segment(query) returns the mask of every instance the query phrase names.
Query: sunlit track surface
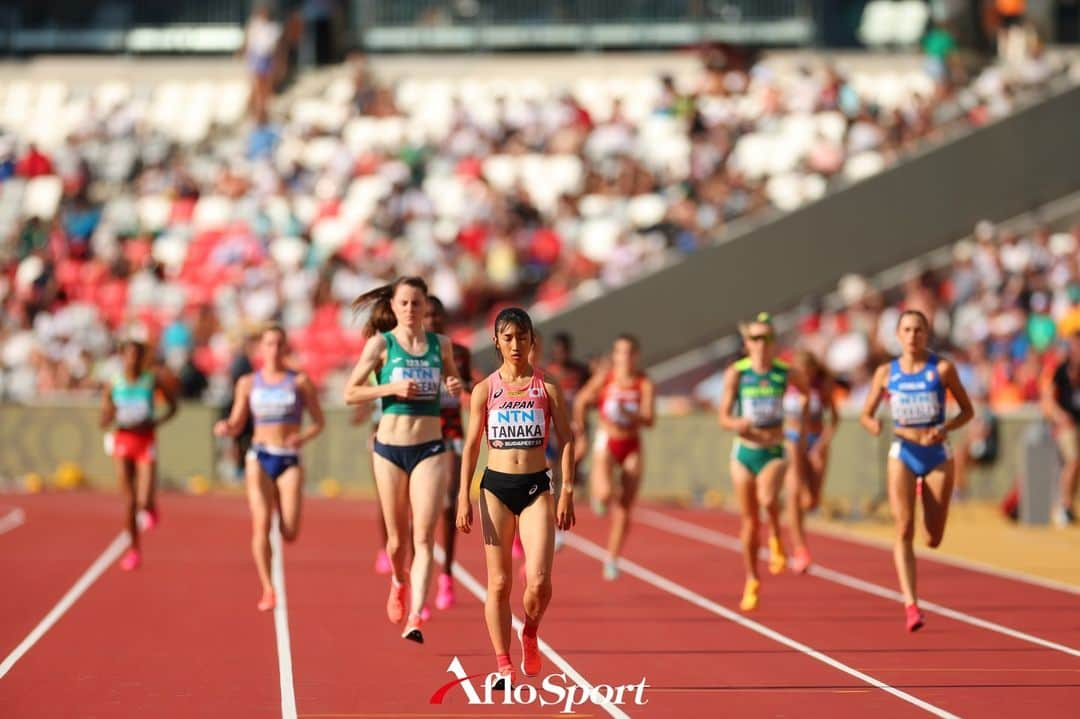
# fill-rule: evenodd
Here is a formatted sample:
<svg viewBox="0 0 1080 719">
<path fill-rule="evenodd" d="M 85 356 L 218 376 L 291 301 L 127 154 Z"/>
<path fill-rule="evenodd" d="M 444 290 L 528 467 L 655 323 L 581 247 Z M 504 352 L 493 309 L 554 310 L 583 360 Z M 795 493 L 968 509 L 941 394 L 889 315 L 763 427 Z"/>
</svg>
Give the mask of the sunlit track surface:
<svg viewBox="0 0 1080 719">
<path fill-rule="evenodd" d="M 468 692 L 455 685 L 434 705 L 431 696 L 454 679 L 454 662 L 471 676 L 495 669 L 480 602 L 486 578 L 479 533 L 459 538 L 458 606 L 433 613 L 422 646 L 404 641 L 384 613 L 389 579 L 372 571 L 377 534 L 372 503 L 307 499 L 300 540 L 284 545 L 275 572 L 289 592 L 278 616 L 254 609 L 260 593 L 250 553 L 250 523 L 245 502 L 239 497 L 162 496 L 163 523 L 144 538 L 144 566 L 127 574 L 110 562 L 0 680 L 0 717 L 287 716 L 292 705 L 284 698 L 281 628 L 285 623 L 296 717 L 421 716 L 556 716 L 562 707 L 525 704 L 470 705 Z M 623 575 L 612 583 L 601 579 L 600 551 L 607 525 L 582 507 L 575 538 L 555 556 L 553 601 L 539 636 L 551 649 L 535 688 L 548 676 L 562 674 L 568 687 L 626 686 L 644 681 L 643 704 L 573 706 L 579 716 L 679 717 L 704 715 L 775 716 L 857 716 L 1072 716 L 1080 681 L 1080 659 L 1052 648 L 932 612 L 925 630 L 913 636 L 903 631 L 901 607 L 886 593 L 871 593 L 821 576 L 764 575 L 761 607 L 744 621 L 736 606 L 742 582 L 740 556 L 723 545 L 737 520 L 724 513 L 651 507 L 630 535 Z M 2 505 L 23 510 L 28 521 L 1 537 L 0 569 L 16 579 L 0 596 L 0 655 L 8 656 L 111 544 L 122 513 L 118 495 L 84 493 L 10 497 Z M 923 594 L 943 606 L 1068 647 L 1078 647 L 1074 595 L 968 569 L 922 562 Z M 814 535 L 815 560 L 843 576 L 891 590 L 894 582 L 889 553 L 844 539 Z M 512 602 L 519 617 L 522 585 L 515 570 Z M 510 654 L 519 663 L 521 647 L 515 637 Z"/>
</svg>

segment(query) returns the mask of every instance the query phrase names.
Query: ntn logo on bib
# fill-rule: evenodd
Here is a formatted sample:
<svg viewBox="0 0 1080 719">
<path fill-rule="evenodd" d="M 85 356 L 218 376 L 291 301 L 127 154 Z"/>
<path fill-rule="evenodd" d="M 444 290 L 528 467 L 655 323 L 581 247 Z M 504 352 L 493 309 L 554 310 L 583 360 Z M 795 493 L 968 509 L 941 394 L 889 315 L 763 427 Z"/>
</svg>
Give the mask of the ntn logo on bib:
<svg viewBox="0 0 1080 719">
<path fill-rule="evenodd" d="M 441 368 L 429 366 L 396 366 L 391 369 L 390 378 L 391 382 L 406 380 L 416 381 L 419 386 L 419 399 L 433 399 L 438 395 L 441 383 Z"/>
<path fill-rule="evenodd" d="M 502 449 L 543 447 L 545 442 L 547 418 L 543 409 L 537 407 L 529 409 L 489 409 L 487 427 L 489 441 L 492 447 Z"/>
</svg>

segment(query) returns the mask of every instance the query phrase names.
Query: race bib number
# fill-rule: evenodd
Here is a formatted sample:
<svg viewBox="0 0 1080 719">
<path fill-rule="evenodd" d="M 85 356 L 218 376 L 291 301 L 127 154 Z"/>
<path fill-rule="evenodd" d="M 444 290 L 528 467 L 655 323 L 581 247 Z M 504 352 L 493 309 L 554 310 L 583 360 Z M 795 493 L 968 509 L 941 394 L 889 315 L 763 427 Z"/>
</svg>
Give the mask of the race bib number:
<svg viewBox="0 0 1080 719">
<path fill-rule="evenodd" d="M 778 397 L 753 397 L 743 399 L 742 414 L 749 419 L 756 426 L 771 426 L 782 422 L 782 399 Z"/>
<path fill-rule="evenodd" d="M 259 387 L 252 390 L 250 402 L 252 408 L 258 416 L 265 418 L 278 418 L 286 416 L 296 404 L 297 398 L 295 390 L 291 389 L 264 387 Z"/>
<path fill-rule="evenodd" d="M 604 414 L 615 424 L 621 426 L 630 426 L 633 422 L 633 417 L 639 412 L 639 407 L 637 402 L 629 401 L 621 401 L 617 398 L 610 398 L 604 402 Z"/>
<path fill-rule="evenodd" d="M 934 392 L 916 392 L 914 393 L 892 394 L 890 398 L 890 408 L 894 422 L 901 425 L 924 424 L 936 421 L 940 408 L 937 396 Z"/>
<path fill-rule="evenodd" d="M 488 412 L 488 439 L 491 447 L 497 449 L 516 449 L 541 447 L 544 443 L 544 432 L 547 420 L 543 409 L 534 408 L 530 409 L 493 409 Z"/>
<path fill-rule="evenodd" d="M 405 380 L 410 380 L 418 383 L 418 395 L 415 399 L 421 401 L 428 401 L 436 399 L 439 394 L 441 382 L 441 372 L 439 368 L 429 367 L 407 367 L 397 366 L 392 369 L 390 380 L 394 382 Z"/>
<path fill-rule="evenodd" d="M 116 404 L 116 422 L 118 426 L 123 427 L 137 426 L 144 423 L 150 419 L 152 409 L 143 401 L 135 401 L 133 402 L 123 402 Z"/>
</svg>

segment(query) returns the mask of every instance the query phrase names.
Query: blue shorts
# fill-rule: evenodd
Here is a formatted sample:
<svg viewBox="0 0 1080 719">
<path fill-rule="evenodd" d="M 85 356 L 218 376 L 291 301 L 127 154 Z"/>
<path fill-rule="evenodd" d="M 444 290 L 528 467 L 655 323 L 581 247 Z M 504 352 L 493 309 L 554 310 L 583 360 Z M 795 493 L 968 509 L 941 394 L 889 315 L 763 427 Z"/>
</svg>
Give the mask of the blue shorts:
<svg viewBox="0 0 1080 719">
<path fill-rule="evenodd" d="M 401 469 L 407 474 L 411 475 L 415 468 L 425 459 L 441 454 L 446 451 L 446 445 L 443 439 L 438 439 L 414 445 L 386 445 L 375 438 L 373 446 L 374 452 Z"/>
<path fill-rule="evenodd" d="M 256 459 L 260 466 L 272 481 L 276 481 L 287 469 L 299 465 L 299 455 L 295 450 L 271 447 L 264 445 L 253 445 L 246 455 L 247 459 Z"/>
<path fill-rule="evenodd" d="M 784 432 L 784 437 L 797 445 L 799 438 L 799 431 L 787 429 Z M 811 432 L 807 434 L 807 449 L 812 448 L 820 438 L 820 433 Z"/>
<path fill-rule="evenodd" d="M 901 439 L 894 439 L 889 451 L 889 456 L 898 459 L 917 477 L 925 476 L 951 458 L 951 453 L 947 444 L 924 446 Z"/>
</svg>

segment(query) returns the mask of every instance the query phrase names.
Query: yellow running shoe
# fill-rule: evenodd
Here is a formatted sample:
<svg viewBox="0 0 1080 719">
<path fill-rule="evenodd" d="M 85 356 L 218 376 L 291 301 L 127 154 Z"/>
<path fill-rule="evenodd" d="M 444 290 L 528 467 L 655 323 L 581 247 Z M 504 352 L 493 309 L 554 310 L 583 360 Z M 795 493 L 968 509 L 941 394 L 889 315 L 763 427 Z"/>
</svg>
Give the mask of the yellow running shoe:
<svg viewBox="0 0 1080 719">
<path fill-rule="evenodd" d="M 784 571 L 787 562 L 787 558 L 779 538 L 773 535 L 769 540 L 770 557 L 768 566 L 771 574 L 778 575 Z"/>
<path fill-rule="evenodd" d="M 759 580 L 755 579 L 747 579 L 744 588 L 744 592 L 740 604 L 740 610 L 747 612 L 756 609 L 759 599 L 758 594 L 760 586 Z"/>
</svg>

